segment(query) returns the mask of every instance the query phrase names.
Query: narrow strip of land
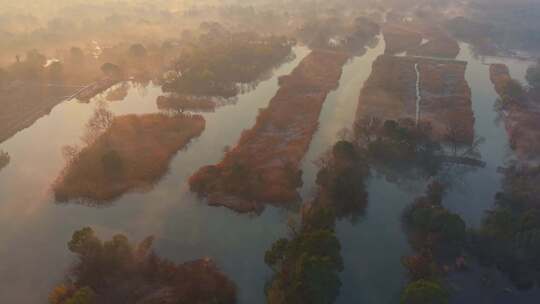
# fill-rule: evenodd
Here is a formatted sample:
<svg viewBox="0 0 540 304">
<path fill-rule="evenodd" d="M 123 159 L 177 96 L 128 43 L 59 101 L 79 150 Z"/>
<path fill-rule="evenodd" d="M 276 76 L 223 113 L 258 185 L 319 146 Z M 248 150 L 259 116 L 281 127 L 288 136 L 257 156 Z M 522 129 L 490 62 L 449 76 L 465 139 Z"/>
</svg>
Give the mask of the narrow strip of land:
<svg viewBox="0 0 540 304">
<path fill-rule="evenodd" d="M 280 78 L 280 88 L 266 109 L 261 111 L 253 128 L 244 132 L 237 146 L 227 153 L 220 164 L 203 167 L 190 178 L 190 185 L 192 190 L 208 198 L 209 204 L 225 206 L 239 212 L 261 211 L 265 203 L 284 204 L 295 202 L 300 199 L 297 190 L 301 183 L 300 163 L 309 146 L 312 137 L 318 126 L 318 119 L 324 102 L 329 92 L 338 87 L 343 65 L 347 62 L 349 55 L 342 53 L 318 50 L 308 55 L 290 75 Z"/>
<path fill-rule="evenodd" d="M 540 138 L 540 102 L 536 99 L 534 95 L 527 91 L 515 80 L 511 76 L 508 67 L 503 64 L 490 64 L 490 77 L 491 81 L 494 85 L 495 91 L 499 94 L 501 101 L 500 107 L 502 112 L 506 130 L 509 137 L 511 146 L 520 161 L 539 163 L 540 143 L 538 139 Z"/>
<path fill-rule="evenodd" d="M 474 135 L 474 116 L 472 109 L 470 89 L 465 79 L 466 62 L 413 57 L 403 57 L 382 55 L 374 62 L 372 72 L 361 91 L 357 113 L 357 121 L 368 119 L 394 120 L 409 119 L 418 123 L 429 123 L 433 129 L 433 134 L 438 140 L 442 140 L 451 130 L 460 142 L 469 143 L 473 141 Z"/>
</svg>

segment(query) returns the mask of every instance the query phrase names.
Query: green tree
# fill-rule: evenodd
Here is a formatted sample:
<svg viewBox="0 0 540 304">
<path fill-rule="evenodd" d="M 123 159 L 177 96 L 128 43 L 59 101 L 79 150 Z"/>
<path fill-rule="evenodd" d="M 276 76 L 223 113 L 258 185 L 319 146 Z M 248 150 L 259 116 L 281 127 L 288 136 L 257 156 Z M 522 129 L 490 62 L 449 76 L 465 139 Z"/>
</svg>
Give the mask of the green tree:
<svg viewBox="0 0 540 304">
<path fill-rule="evenodd" d="M 419 280 L 409 284 L 402 295 L 400 303 L 403 304 L 447 304 L 449 299 L 448 292 L 438 283 L 433 281 L 423 280 Z"/>
<path fill-rule="evenodd" d="M 96 296 L 94 292 L 91 288 L 87 287 L 85 287 L 78 290 L 74 293 L 72 297 L 62 303 L 65 304 L 93 304 L 97 302 L 95 302 Z"/>
</svg>

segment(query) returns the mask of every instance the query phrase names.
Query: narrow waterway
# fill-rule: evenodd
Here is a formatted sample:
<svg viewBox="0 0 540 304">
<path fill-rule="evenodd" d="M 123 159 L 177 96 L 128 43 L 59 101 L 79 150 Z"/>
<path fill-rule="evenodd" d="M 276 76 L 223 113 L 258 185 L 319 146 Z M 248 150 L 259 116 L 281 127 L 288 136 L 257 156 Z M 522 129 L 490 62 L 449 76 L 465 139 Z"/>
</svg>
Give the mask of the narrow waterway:
<svg viewBox="0 0 540 304">
<path fill-rule="evenodd" d="M 338 221 L 336 229 L 341 245 L 345 268 L 341 275 L 342 287 L 336 303 L 342 304 L 355 303 L 397 303 L 404 280 L 404 271 L 401 265 L 401 257 L 411 251 L 401 227 L 401 212 L 410 201 L 411 194 L 404 191 L 397 185 L 393 184 L 378 176 L 373 176 L 368 179 L 367 186 L 369 201 L 365 215 L 355 221 L 345 220 Z M 385 47 L 382 37 L 376 46 L 369 49 L 364 56 L 353 58 L 349 64 L 344 67 L 339 89 L 329 95 L 321 113 L 319 129 L 314 137 L 303 164 L 303 185 L 301 193 L 305 202 L 311 199 L 315 196 L 315 180 L 318 169 L 314 162 L 339 139 L 340 132 L 344 129 L 351 129 L 355 119 L 360 91 L 371 73 L 373 63 L 378 56 L 383 54 Z"/>
<path fill-rule="evenodd" d="M 496 102 L 499 97 L 495 91 L 489 77 L 489 67 L 481 59 L 474 56 L 469 45 L 462 43 L 460 53 L 457 59 L 468 62 L 465 78 L 471 88 L 472 100 L 472 106 L 475 117 L 475 135 L 483 140 L 478 148 L 486 167 L 473 170 L 464 174 L 456 168 L 454 183 L 455 188 L 449 192 L 444 204 L 451 210 L 460 214 L 470 226 L 477 227 L 481 223 L 486 211 L 493 206 L 495 194 L 500 190 L 502 175 L 497 172 L 498 167 L 504 166 L 506 162 L 512 158 L 513 154 L 510 148 L 507 134 L 504 127 L 504 123 L 500 118 L 495 106 Z M 525 69 L 515 63 L 517 61 L 507 58 L 498 58 L 498 63 L 506 63 L 517 79 L 524 79 Z"/>
<path fill-rule="evenodd" d="M 372 64 L 377 57 L 384 53 L 384 40 L 379 35 L 376 45 L 368 49 L 364 55 L 351 58 L 349 62 L 344 66 L 338 89 L 329 94 L 323 106 L 319 120 L 319 126 L 311 141 L 309 149 L 302 163 L 302 176 L 303 186 L 300 190 L 303 201 L 308 201 L 312 199 L 316 193 L 316 176 L 319 169 L 315 162 L 338 140 L 341 133 L 352 129 L 355 119 L 357 106 L 361 88 L 371 73 Z"/>
</svg>

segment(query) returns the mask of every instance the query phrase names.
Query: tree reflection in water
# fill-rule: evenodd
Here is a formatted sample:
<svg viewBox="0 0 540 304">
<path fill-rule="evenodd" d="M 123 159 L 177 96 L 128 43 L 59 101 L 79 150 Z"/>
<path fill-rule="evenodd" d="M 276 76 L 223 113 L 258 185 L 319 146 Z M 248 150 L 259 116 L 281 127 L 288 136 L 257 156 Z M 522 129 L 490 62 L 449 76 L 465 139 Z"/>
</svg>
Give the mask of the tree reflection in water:
<svg viewBox="0 0 540 304">
<path fill-rule="evenodd" d="M 458 125 L 448 124 L 446 134 L 440 139 L 435 138 L 430 123 L 421 123 L 417 125 L 412 119 L 390 120 L 384 121 L 378 118 L 361 119 L 355 124 L 353 134 L 356 144 L 363 149 L 370 165 L 376 173 L 385 176 L 387 180 L 395 183 L 406 189 L 416 187 L 410 183 L 419 181 L 423 183 L 435 177 L 449 187 L 458 185 L 457 181 L 466 173 L 485 166 L 478 149 L 479 145 L 483 142 L 482 138 L 474 137 L 472 142 L 464 142 L 459 139 L 463 137 Z"/>
</svg>

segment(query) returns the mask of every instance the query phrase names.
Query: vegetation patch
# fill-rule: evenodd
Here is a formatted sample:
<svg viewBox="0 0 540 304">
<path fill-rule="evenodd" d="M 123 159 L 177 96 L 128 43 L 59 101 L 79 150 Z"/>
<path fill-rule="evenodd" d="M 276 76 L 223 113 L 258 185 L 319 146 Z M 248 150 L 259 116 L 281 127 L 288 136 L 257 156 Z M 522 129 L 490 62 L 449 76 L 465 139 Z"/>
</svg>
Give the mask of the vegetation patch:
<svg viewBox="0 0 540 304">
<path fill-rule="evenodd" d="M 152 250 L 153 238 L 149 237 L 137 244 L 131 243 L 125 235 L 120 234 L 113 236 L 111 240 L 103 241 L 97 237 L 92 228 L 87 227 L 75 232 L 68 244 L 69 251 L 76 256 L 76 261 L 68 273 L 66 280 L 51 291 L 49 298 L 49 304 L 107 304 L 120 303 L 159 304 L 185 303 L 202 304 L 236 304 L 236 285 L 221 272 L 211 259 L 203 259 L 178 265 L 168 260 L 158 257 Z"/>
<path fill-rule="evenodd" d="M 416 304 L 420 303 L 431 304 L 443 304 L 448 303 L 451 295 L 448 287 L 444 280 L 444 275 L 451 271 L 461 270 L 465 268 L 464 252 L 467 236 L 465 223 L 460 216 L 449 211 L 443 207 L 442 202 L 444 191 L 444 186 L 438 182 L 432 182 L 428 187 L 425 196 L 420 197 L 404 212 L 403 219 L 404 225 L 409 237 L 410 242 L 416 254 L 402 258 L 402 262 L 408 272 L 410 282 L 403 291 L 401 299 L 401 304 Z"/>
<path fill-rule="evenodd" d="M 438 57 L 455 59 L 459 53 L 460 47 L 456 40 L 451 37 L 448 33 L 437 25 L 431 22 L 418 19 L 413 21 L 394 21 L 389 23 L 383 28 L 383 32 L 386 45 L 385 53 L 393 55 L 404 53 L 411 56 Z"/>
<path fill-rule="evenodd" d="M 315 208 L 305 212 L 303 216 L 304 221 L 298 231 L 294 231 L 290 239 L 278 239 L 265 254 L 265 262 L 274 269 L 275 273 L 273 278 L 269 283 L 266 290 L 268 304 L 307 303 L 329 304 L 334 302 L 338 295 L 341 284 L 339 274 L 343 269 L 343 261 L 341 255 L 341 246 L 335 234 L 334 219 L 331 209 L 319 209 Z"/>
<path fill-rule="evenodd" d="M 299 40 L 305 43 L 313 49 L 322 49 L 348 52 L 357 55 L 363 55 L 366 51 L 366 46 L 373 42 L 377 41 L 376 36 L 380 31 L 380 26 L 367 17 L 358 17 L 353 20 L 349 20 L 341 16 L 324 16 L 326 17 L 317 16 L 305 21 L 299 28 L 294 36 L 298 36 Z"/>
<path fill-rule="evenodd" d="M 208 197 L 211 205 L 223 205 L 240 212 L 260 211 L 264 203 L 285 204 L 298 201 L 299 197 L 297 189 L 301 184 L 301 173 L 298 167 L 309 146 L 312 137 L 318 126 L 318 119 L 324 102 L 329 92 L 337 88 L 343 67 L 348 58 L 347 54 L 325 51 L 314 51 L 304 59 L 291 74 L 280 79 L 280 88 L 266 109 L 261 111 L 253 128 L 244 132 L 237 146 L 227 153 L 221 163 L 202 168 L 190 178 L 191 189 L 199 194 Z"/>
<path fill-rule="evenodd" d="M 274 36 L 266 37 L 252 32 L 230 33 L 218 24 L 211 24 L 198 40 L 183 49 L 178 59 L 174 61 L 172 68 L 162 80 L 163 91 L 181 95 L 210 96 L 229 98 L 233 97 L 240 93 L 240 88 L 237 84 L 256 82 L 263 73 L 286 60 L 291 54 L 292 44 L 287 38 Z"/>
<path fill-rule="evenodd" d="M 78 151 L 72 152 L 67 165 L 53 187 L 57 201 L 64 202 L 74 199 L 99 203 L 113 200 L 127 191 L 134 189 L 148 189 L 166 173 L 170 161 L 177 151 L 186 146 L 190 140 L 199 136 L 205 128 L 205 120 L 200 116 L 191 116 L 187 115 L 169 116 L 161 114 L 149 114 L 144 116 L 128 115 L 114 118 L 102 133 L 96 135 L 92 129 L 85 139 L 87 146 Z M 96 127 L 105 124 L 102 119 L 91 120 L 90 126 Z"/>
</svg>

